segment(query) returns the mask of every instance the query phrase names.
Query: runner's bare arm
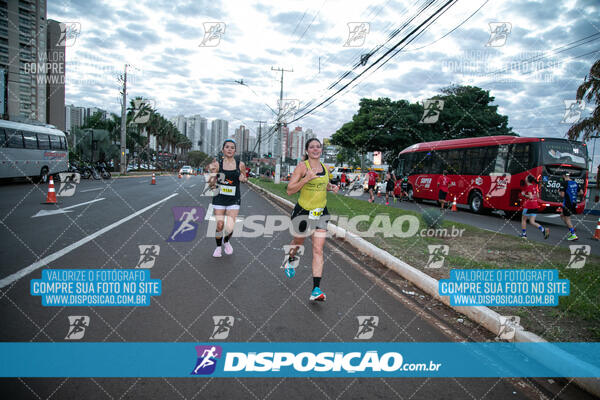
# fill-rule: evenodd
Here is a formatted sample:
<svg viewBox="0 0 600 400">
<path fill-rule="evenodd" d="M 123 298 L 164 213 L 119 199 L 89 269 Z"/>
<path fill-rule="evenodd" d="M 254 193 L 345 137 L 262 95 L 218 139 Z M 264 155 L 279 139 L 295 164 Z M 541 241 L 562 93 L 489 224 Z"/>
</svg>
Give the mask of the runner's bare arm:
<svg viewBox="0 0 600 400">
<path fill-rule="evenodd" d="M 287 187 L 287 194 L 291 195 L 297 192 L 301 189 L 303 185 L 312 179 L 316 174 L 312 171 L 307 171 L 307 168 L 304 162 L 300 162 L 294 170 L 291 177 Z M 308 180 L 307 177 L 311 177 Z"/>
</svg>

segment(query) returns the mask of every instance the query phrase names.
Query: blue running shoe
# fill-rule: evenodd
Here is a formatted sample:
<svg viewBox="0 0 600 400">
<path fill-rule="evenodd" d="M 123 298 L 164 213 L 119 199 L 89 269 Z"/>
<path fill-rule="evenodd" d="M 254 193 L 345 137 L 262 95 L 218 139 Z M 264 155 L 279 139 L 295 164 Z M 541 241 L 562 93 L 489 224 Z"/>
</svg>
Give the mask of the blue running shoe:
<svg viewBox="0 0 600 400">
<path fill-rule="evenodd" d="M 326 300 L 326 296 L 325 293 L 323 293 L 319 287 L 315 287 L 312 292 L 310 298 L 311 301 L 324 301 Z"/>
<path fill-rule="evenodd" d="M 295 275 L 295 266 L 291 263 L 296 260 L 298 259 L 295 257 L 291 258 L 293 259 L 288 259 L 285 264 L 284 271 L 287 277 L 289 278 L 293 278 Z"/>
</svg>

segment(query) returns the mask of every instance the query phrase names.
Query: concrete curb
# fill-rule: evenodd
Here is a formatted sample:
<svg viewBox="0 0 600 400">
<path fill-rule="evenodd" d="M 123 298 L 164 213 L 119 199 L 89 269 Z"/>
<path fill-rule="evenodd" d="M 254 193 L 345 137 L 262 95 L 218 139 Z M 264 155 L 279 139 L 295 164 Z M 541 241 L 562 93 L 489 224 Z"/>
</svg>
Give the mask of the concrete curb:
<svg viewBox="0 0 600 400">
<path fill-rule="evenodd" d="M 404 262 L 355 234 L 337 226 L 330 222 L 327 229 L 337 237 L 344 240 L 361 252 L 375 259 L 434 298 L 479 324 L 494 334 L 498 334 L 500 330 L 500 314 L 485 306 L 473 306 L 465 307 L 451 306 L 449 296 L 439 296 L 438 291 L 438 281 L 430 276 Z M 573 378 L 574 382 L 587 391 L 600 397 L 600 378 Z M 545 339 L 531 332 L 518 329 L 515 333 L 514 342 L 530 343 L 535 342 L 547 342 Z M 288 207 L 294 207 L 294 203 L 282 198 L 251 182 L 247 184 L 256 191 L 264 194 L 278 203 Z M 568 360 L 574 358 L 569 354 L 557 348 L 552 355 L 552 362 L 558 364 L 563 360 Z M 542 363 L 548 363 L 548 355 L 532 352 L 528 355 Z M 590 365 L 590 369 L 595 368 Z"/>
</svg>

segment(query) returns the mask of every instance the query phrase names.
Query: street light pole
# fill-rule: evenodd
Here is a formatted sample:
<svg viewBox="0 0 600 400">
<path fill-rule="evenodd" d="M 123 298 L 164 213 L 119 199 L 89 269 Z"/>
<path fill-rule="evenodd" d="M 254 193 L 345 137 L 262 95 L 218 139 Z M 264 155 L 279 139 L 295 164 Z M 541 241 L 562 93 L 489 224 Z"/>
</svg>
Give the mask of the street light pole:
<svg viewBox="0 0 600 400">
<path fill-rule="evenodd" d="M 280 90 L 280 98 L 278 110 L 278 135 L 281 153 L 278 159 L 276 167 L 275 179 L 274 183 L 278 184 L 280 181 L 281 166 L 283 157 L 282 134 L 282 120 L 281 122 L 282 114 L 283 86 L 283 80 L 284 72 L 293 72 L 293 70 L 288 70 L 281 68 L 275 68 L 271 67 L 271 70 L 277 71 L 281 71 Z"/>
<path fill-rule="evenodd" d="M 127 86 L 127 70 L 128 64 L 125 64 L 124 68 L 123 83 L 121 115 L 121 127 L 120 150 L 121 154 L 120 161 L 120 173 L 124 174 L 126 170 L 126 116 L 126 108 Z"/>
</svg>

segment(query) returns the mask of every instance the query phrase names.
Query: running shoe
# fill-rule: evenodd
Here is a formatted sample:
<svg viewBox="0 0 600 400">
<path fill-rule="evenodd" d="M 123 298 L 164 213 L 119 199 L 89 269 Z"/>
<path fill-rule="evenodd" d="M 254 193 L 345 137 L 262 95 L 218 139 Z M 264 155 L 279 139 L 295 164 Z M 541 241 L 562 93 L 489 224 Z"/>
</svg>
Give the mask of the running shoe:
<svg viewBox="0 0 600 400">
<path fill-rule="evenodd" d="M 384 204 L 389 205 L 389 201 Z"/>
<path fill-rule="evenodd" d="M 222 251 L 221 246 L 217 246 L 213 253 L 213 257 L 222 257 Z"/>
<path fill-rule="evenodd" d="M 295 268 L 293 264 L 292 263 L 298 259 L 295 256 L 290 259 L 288 257 L 288 259 L 285 264 L 284 271 L 287 277 L 289 278 L 293 278 L 295 275 Z"/>
<path fill-rule="evenodd" d="M 233 249 L 230 243 L 229 242 L 225 242 L 223 248 L 224 246 L 224 251 L 226 255 L 231 255 L 233 253 Z"/>
<path fill-rule="evenodd" d="M 548 238 L 550 234 L 550 230 L 549 228 L 545 228 L 544 233 L 544 239 L 548 239 Z"/>
<path fill-rule="evenodd" d="M 326 295 L 321 291 L 319 287 L 315 287 L 312 292 L 310 298 L 311 301 L 325 301 L 326 297 Z"/>
<path fill-rule="evenodd" d="M 578 236 L 577 235 L 573 233 L 574 234 L 569 235 L 567 238 L 568 241 L 571 241 L 578 240 Z"/>
<path fill-rule="evenodd" d="M 521 233 L 520 238 L 525 239 L 527 239 L 527 235 L 526 234 L 522 234 Z"/>
</svg>

